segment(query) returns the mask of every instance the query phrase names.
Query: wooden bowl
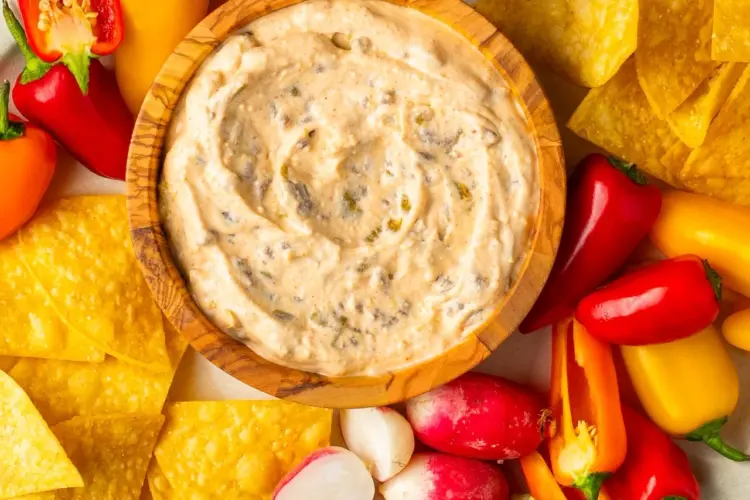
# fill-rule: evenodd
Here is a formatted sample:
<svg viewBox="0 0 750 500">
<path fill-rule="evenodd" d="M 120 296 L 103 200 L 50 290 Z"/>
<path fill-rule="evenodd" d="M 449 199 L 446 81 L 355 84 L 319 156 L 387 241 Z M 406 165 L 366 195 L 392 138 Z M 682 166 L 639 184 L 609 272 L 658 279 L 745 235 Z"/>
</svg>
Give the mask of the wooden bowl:
<svg viewBox="0 0 750 500">
<path fill-rule="evenodd" d="M 329 377 L 281 366 L 264 359 L 214 326 L 194 302 L 175 263 L 160 220 L 157 196 L 157 187 L 162 165 L 164 137 L 174 109 L 186 84 L 203 61 L 228 35 L 264 14 L 301 2 L 297 0 L 231 0 L 200 23 L 178 47 L 165 64 L 148 94 L 138 117 L 129 152 L 127 180 L 127 200 L 133 243 L 144 274 L 157 302 L 167 317 L 196 350 L 221 369 L 242 381 L 270 395 L 306 404 L 336 408 L 386 405 L 418 395 L 455 378 L 487 358 L 515 329 L 534 303 L 550 272 L 557 249 L 564 219 L 566 177 L 560 138 L 549 104 L 531 69 L 510 42 L 484 18 L 459 0 L 387 0 L 392 3 L 417 9 L 449 25 L 482 50 L 504 76 L 510 87 L 522 104 L 533 133 L 539 159 L 540 203 L 530 238 L 530 247 L 518 278 L 493 318 L 479 334 L 473 334 L 439 356 L 395 372 L 374 376 Z"/>
</svg>

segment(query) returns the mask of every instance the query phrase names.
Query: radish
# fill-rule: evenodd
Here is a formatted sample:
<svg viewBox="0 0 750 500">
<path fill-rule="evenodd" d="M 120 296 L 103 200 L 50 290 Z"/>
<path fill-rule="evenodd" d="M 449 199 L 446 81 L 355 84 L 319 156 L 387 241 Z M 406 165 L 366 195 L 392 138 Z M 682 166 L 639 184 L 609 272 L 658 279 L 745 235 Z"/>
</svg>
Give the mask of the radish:
<svg viewBox="0 0 750 500">
<path fill-rule="evenodd" d="M 387 407 L 354 409 L 341 411 L 341 430 L 348 449 L 355 453 L 365 462 L 374 478 L 381 482 L 389 479 L 401 471 L 408 463 L 414 451 L 415 441 L 413 431 L 408 421 L 399 412 Z"/>
<path fill-rule="evenodd" d="M 425 394 L 407 401 L 406 406 L 407 416 L 418 439 L 435 450 L 466 457 L 488 460 L 501 460 L 518 458 L 537 449 L 541 442 L 543 429 L 548 413 L 540 396 L 529 389 L 499 377 L 470 372 Z"/>
<path fill-rule="evenodd" d="M 380 492 L 386 500 L 508 500 L 509 495 L 507 482 L 499 469 L 491 464 L 477 460 L 438 453 L 420 453 L 414 455 L 408 466 L 401 472 L 381 486 Z"/>
<path fill-rule="evenodd" d="M 348 450 L 337 447 L 329 447 L 315 451 L 306 458 L 294 469 L 287 474 L 276 487 L 272 500 L 373 500 L 375 493 L 374 483 L 362 461 L 353 453 Z"/>
</svg>

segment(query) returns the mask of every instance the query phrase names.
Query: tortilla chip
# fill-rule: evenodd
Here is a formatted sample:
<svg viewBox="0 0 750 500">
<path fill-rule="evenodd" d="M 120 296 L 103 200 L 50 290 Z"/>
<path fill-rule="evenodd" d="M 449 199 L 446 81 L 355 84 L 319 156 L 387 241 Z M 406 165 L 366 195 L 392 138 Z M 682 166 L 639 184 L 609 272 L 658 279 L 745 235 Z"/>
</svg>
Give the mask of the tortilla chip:
<svg viewBox="0 0 750 500">
<path fill-rule="evenodd" d="M 147 474 L 148 489 L 151 496 L 154 500 L 170 500 L 176 497 L 173 489 L 161 470 L 155 457 L 151 461 Z"/>
<path fill-rule="evenodd" d="M 704 141 L 710 125 L 712 121 L 727 98 L 742 74 L 745 65 L 738 63 L 728 63 L 720 66 L 711 74 L 685 102 L 667 117 L 667 121 L 674 132 L 690 148 L 698 148 Z"/>
<path fill-rule="evenodd" d="M 476 6 L 477 10 L 495 24 L 519 49 L 528 58 L 546 65 L 579 85 L 594 87 L 605 84 L 636 49 L 638 20 L 638 0 L 590 0 L 575 9 L 569 0 L 480 0 Z"/>
<path fill-rule="evenodd" d="M 165 427 L 154 452 L 158 465 L 174 493 L 171 498 L 189 498 L 188 492 L 196 498 L 268 498 L 283 475 L 311 452 L 329 444 L 332 416 L 331 410 L 304 406 L 293 403 L 275 400 L 269 401 L 183 402 L 167 405 Z M 151 471 L 150 480 L 154 497 L 160 498 L 155 491 L 168 494 L 166 486 L 159 487 L 159 479 Z"/>
<path fill-rule="evenodd" d="M 73 462 L 81 473 L 85 486 L 77 488 L 63 489 L 23 498 L 25 500 L 134 500 L 139 498 L 153 450 L 164 421 L 163 415 L 132 414 L 91 417 L 78 417 L 55 426 L 53 430 Z"/>
<path fill-rule="evenodd" d="M 4 356 L 0 356 L 0 371 L 9 372 L 12 367 L 14 366 L 18 359 L 14 357 Z"/>
<path fill-rule="evenodd" d="M 689 189 L 741 205 L 750 206 L 750 168 L 747 163 L 750 156 L 750 140 L 748 140 L 748 123 L 750 123 L 750 67 L 747 67 L 708 131 L 706 139 L 702 146 L 691 153 L 679 177 Z"/>
<path fill-rule="evenodd" d="M 691 148 L 679 140 L 660 160 L 661 164 L 671 173 L 676 176 L 681 172 L 689 156 L 692 152 Z"/>
<path fill-rule="evenodd" d="M 80 196 L 57 201 L 40 212 L 19 234 L 19 252 L 24 263 L 47 293 L 56 312 L 69 327 L 112 356 L 156 370 L 168 371 L 169 363 L 166 351 L 160 311 L 155 304 L 135 258 L 129 234 L 124 196 Z"/>
<path fill-rule="evenodd" d="M 33 493 L 61 488 L 84 486 L 82 478 L 56 438 L 23 390 L 5 372 L 0 372 L 0 469 L 0 498 L 11 498 Z"/>
<path fill-rule="evenodd" d="M 713 36 L 712 40 L 711 55 L 714 60 L 725 61 L 750 62 L 750 0 L 714 0 Z"/>
<path fill-rule="evenodd" d="M 659 160 L 679 141 L 670 128 L 667 122 L 656 117 L 638 83 L 634 63 L 630 59 L 608 83 L 601 87 L 591 90 L 569 120 L 568 127 L 576 134 L 613 154 L 638 165 L 641 169 L 658 178 L 673 185 L 677 184 L 675 175 L 667 170 Z"/>
<path fill-rule="evenodd" d="M 3 281 L 0 289 L 0 355 L 35 357 L 96 362 L 103 361 L 104 353 L 96 348 L 82 337 L 70 331 L 59 318 L 40 284 L 34 280 L 26 268 L 17 252 L 16 238 L 11 238 L 0 243 L 0 275 Z"/>
<path fill-rule="evenodd" d="M 158 373 L 109 357 L 102 363 L 96 364 L 25 358 L 20 360 L 9 373 L 24 389 L 48 423 L 54 424 L 78 416 L 131 413 L 160 413 L 168 394 L 175 371 L 187 345 L 171 327 L 167 327 L 167 344 L 173 369 L 166 373 Z"/>
<path fill-rule="evenodd" d="M 635 55 L 638 78 L 649 102 L 654 109 L 658 117 L 663 118 L 680 106 L 710 74 L 719 64 L 712 61 L 700 61 L 696 59 L 706 59 L 711 38 L 711 21 L 713 13 L 712 0 L 649 0 L 640 4 L 640 20 L 638 30 L 638 46 Z"/>
</svg>

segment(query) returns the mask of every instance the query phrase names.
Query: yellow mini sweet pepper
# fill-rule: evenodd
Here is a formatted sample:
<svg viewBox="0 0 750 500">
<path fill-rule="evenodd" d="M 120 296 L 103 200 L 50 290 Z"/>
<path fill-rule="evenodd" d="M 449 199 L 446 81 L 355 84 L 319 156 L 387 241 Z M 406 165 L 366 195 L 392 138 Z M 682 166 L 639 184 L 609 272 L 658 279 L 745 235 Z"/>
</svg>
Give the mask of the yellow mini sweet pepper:
<svg viewBox="0 0 750 500">
<path fill-rule="evenodd" d="M 125 38 L 115 53 L 115 72 L 119 88 L 128 106 L 133 114 L 137 114 L 147 92 L 164 63 L 175 48 L 198 22 L 204 18 L 207 12 L 209 0 L 121 0 L 125 27 Z"/>
<path fill-rule="evenodd" d="M 750 457 L 724 443 L 719 435 L 721 428 L 735 408 L 739 397 L 739 382 L 736 370 L 721 338 L 715 327 L 711 326 L 695 335 L 669 343 L 638 346 L 622 346 L 621 351 L 628 372 L 642 405 L 653 421 L 669 434 L 693 441 L 702 441 L 726 457 L 736 461 L 746 461 Z"/>
<path fill-rule="evenodd" d="M 660 214 L 650 233 L 650 237 L 655 246 L 668 257 L 690 254 L 698 255 L 709 262 L 714 269 L 723 277 L 726 286 L 750 298 L 750 209 L 729 204 L 706 196 L 677 191 L 664 192 Z"/>
<path fill-rule="evenodd" d="M 746 351 L 750 351 L 750 309 L 745 309 L 734 313 L 727 318 L 722 325 L 722 334 L 728 343 L 738 348 Z"/>
</svg>

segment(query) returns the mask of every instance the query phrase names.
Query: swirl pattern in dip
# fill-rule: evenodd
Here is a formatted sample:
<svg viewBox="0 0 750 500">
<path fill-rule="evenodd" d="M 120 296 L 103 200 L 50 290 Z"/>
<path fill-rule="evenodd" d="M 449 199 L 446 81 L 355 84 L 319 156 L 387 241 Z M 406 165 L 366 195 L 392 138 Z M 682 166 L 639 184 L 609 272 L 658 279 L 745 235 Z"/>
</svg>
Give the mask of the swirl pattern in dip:
<svg viewBox="0 0 750 500">
<path fill-rule="evenodd" d="M 419 12 L 379 1 L 313 0 L 264 16 L 224 43 L 197 72 L 171 122 L 160 192 L 160 206 L 174 252 L 198 304 L 218 326 L 268 359 L 288 366 L 329 375 L 378 374 L 437 355 L 486 322 L 511 286 L 523 260 L 538 202 L 537 159 L 533 141 L 521 109 L 500 74 L 477 49 L 449 28 Z"/>
</svg>

